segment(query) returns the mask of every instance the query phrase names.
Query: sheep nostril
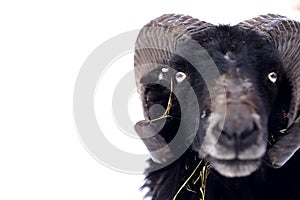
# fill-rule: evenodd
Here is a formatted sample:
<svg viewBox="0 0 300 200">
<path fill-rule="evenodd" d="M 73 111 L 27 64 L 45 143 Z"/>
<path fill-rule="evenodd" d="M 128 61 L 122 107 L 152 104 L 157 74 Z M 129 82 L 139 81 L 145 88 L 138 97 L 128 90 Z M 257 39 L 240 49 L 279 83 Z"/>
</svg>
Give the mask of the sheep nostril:
<svg viewBox="0 0 300 200">
<path fill-rule="evenodd" d="M 224 146 L 230 147 L 234 147 L 239 149 L 241 148 L 245 148 L 249 146 L 255 142 L 258 135 L 259 134 L 258 127 L 255 123 L 252 124 L 247 126 L 239 131 L 238 131 L 227 124 L 226 123 L 222 129 L 219 125 L 217 125 L 213 128 L 215 135 L 219 137 L 218 142 L 220 144 Z"/>
<path fill-rule="evenodd" d="M 221 132 L 221 136 L 226 138 L 228 140 L 233 140 L 234 139 L 234 135 L 227 132 L 223 130 Z"/>
<path fill-rule="evenodd" d="M 235 140 L 236 137 L 234 133 L 231 133 L 231 131 L 225 129 L 224 127 L 222 128 L 218 125 L 216 125 L 213 129 L 213 131 L 215 135 L 215 136 L 219 137 L 218 140 L 219 143 L 226 146 L 232 146 L 234 144 Z"/>
<path fill-rule="evenodd" d="M 256 138 L 259 131 L 258 132 L 258 127 L 254 122 L 251 127 L 250 125 L 245 131 L 241 132 L 240 137 L 240 138 L 242 142 L 247 144 L 248 143 L 252 143 L 250 142 L 255 141 Z"/>
</svg>

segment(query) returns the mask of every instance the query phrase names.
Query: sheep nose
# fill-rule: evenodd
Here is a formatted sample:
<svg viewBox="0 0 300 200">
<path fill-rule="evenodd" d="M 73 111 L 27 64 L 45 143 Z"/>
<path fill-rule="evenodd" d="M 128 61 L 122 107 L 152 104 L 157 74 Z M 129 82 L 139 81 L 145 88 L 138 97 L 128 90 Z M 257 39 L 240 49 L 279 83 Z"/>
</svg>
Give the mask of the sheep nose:
<svg viewBox="0 0 300 200">
<path fill-rule="evenodd" d="M 244 131 L 238 132 L 232 129 L 232 127 L 227 124 L 225 124 L 223 128 L 219 137 L 219 144 L 220 144 L 227 147 L 233 147 L 237 152 L 246 148 L 254 144 L 255 144 L 259 132 L 256 124 L 250 122 L 248 127 L 244 127 Z M 220 131 L 219 127 L 217 131 Z"/>
<path fill-rule="evenodd" d="M 223 146 L 230 148 L 234 148 L 236 152 L 244 149 L 256 143 L 259 133 L 258 126 L 256 122 L 250 109 L 245 105 L 230 105 L 227 110 L 224 123 L 218 122 L 213 128 L 215 133 L 219 135 L 218 143 Z"/>
</svg>

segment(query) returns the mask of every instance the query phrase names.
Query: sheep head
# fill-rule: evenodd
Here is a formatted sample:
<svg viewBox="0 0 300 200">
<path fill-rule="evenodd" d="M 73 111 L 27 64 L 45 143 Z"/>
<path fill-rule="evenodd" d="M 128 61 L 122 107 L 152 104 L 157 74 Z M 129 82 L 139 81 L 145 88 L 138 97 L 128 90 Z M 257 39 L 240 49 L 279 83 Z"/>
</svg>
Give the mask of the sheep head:
<svg viewBox="0 0 300 200">
<path fill-rule="evenodd" d="M 236 177 L 247 176 L 259 168 L 263 161 L 273 167 L 281 167 L 299 149 L 300 143 L 299 107 L 300 99 L 300 72 L 298 68 L 300 63 L 300 24 L 281 16 L 275 15 L 266 15 L 243 22 L 235 26 L 216 26 L 184 15 L 164 15 L 148 23 L 141 31 L 137 39 L 135 55 L 135 68 L 137 85 L 143 103 L 144 113 L 146 119 L 137 123 L 135 129 L 146 145 L 155 162 L 165 164 L 173 161 L 189 148 L 197 152 L 201 158 L 205 159 L 221 174 L 228 177 Z"/>
</svg>

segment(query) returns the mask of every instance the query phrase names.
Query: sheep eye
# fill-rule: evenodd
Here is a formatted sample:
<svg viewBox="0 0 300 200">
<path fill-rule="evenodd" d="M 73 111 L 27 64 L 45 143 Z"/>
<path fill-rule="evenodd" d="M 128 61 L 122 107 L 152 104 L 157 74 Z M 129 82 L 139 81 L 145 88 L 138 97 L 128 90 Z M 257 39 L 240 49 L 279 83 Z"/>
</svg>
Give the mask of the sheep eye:
<svg viewBox="0 0 300 200">
<path fill-rule="evenodd" d="M 162 72 L 166 73 L 167 71 L 168 73 L 169 68 L 165 67 L 163 67 L 162 70 Z"/>
<path fill-rule="evenodd" d="M 273 83 L 275 83 L 276 82 L 278 77 L 277 73 L 273 72 L 272 72 L 268 74 L 268 79 Z"/>
<path fill-rule="evenodd" d="M 176 82 L 181 82 L 186 78 L 186 74 L 182 72 L 177 72 L 175 76 L 176 80 L 178 81 Z"/>
</svg>

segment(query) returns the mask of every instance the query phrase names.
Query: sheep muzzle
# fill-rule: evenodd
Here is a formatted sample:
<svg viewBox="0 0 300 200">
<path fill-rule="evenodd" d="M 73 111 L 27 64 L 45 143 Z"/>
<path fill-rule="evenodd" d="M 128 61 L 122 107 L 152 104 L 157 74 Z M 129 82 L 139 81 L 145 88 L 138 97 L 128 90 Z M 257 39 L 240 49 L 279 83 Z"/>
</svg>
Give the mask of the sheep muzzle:
<svg viewBox="0 0 300 200">
<path fill-rule="evenodd" d="M 267 117 L 266 112 L 261 104 L 259 95 L 256 95 L 252 84 L 247 80 L 224 79 L 224 78 L 219 85 L 215 87 L 226 91 L 215 96 L 213 100 L 212 110 L 211 114 L 208 118 L 206 133 L 202 146 L 202 152 L 201 157 L 206 157 L 208 160 L 218 172 L 228 177 L 234 177 L 247 176 L 258 168 L 261 162 L 262 158 L 265 154 L 267 146 L 267 132 L 266 128 Z"/>
</svg>

